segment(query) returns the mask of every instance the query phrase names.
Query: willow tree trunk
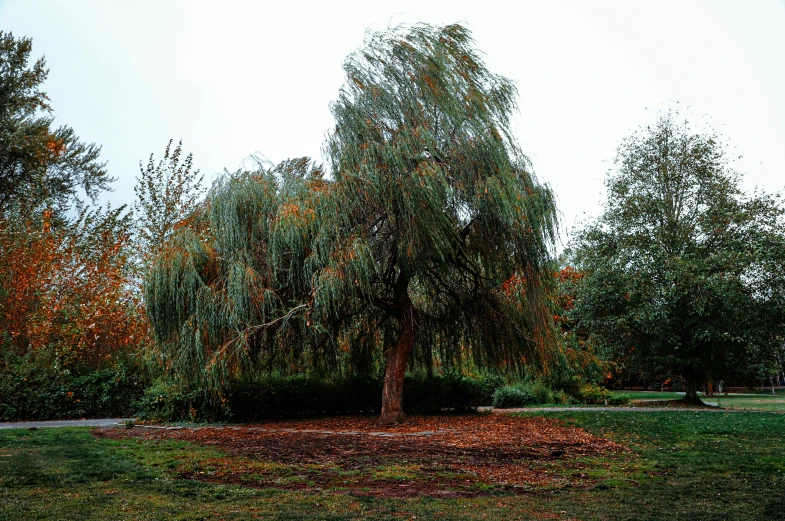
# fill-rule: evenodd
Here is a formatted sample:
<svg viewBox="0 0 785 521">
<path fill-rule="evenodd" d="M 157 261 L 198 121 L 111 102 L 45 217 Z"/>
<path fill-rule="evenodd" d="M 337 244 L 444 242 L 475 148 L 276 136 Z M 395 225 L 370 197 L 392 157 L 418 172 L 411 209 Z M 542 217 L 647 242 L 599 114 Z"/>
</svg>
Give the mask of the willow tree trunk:
<svg viewBox="0 0 785 521">
<path fill-rule="evenodd" d="M 418 327 L 414 311 L 411 307 L 403 313 L 403 317 L 400 321 L 402 330 L 397 344 L 384 352 L 385 360 L 385 375 L 382 396 L 382 406 L 379 424 L 388 425 L 400 423 L 405 415 L 403 408 L 403 388 L 408 361 L 416 340 Z"/>
</svg>

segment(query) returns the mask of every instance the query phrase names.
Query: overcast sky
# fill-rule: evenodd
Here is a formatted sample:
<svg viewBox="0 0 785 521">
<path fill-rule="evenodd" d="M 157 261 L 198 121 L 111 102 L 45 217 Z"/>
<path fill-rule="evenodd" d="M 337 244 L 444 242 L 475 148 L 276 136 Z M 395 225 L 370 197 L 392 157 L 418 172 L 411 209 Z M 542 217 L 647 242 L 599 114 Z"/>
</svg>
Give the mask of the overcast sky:
<svg viewBox="0 0 785 521">
<path fill-rule="evenodd" d="M 82 139 L 100 144 L 110 172 L 118 179 L 107 199 L 116 204 L 132 203 L 135 176 L 152 151 L 161 156 L 169 138 L 183 139 L 185 148 L 208 179 L 226 169 L 236 170 L 248 155 L 259 152 L 272 161 L 307 155 L 319 158 L 326 131 L 333 125 L 329 107 L 344 80 L 341 65 L 346 55 L 361 46 L 365 32 L 404 22 L 463 23 L 471 30 L 492 71 L 515 79 L 520 92 L 520 113 L 514 126 L 521 145 L 533 160 L 539 179 L 552 185 L 559 200 L 565 231 L 586 216 L 598 214 L 604 195 L 603 181 L 619 141 L 673 102 L 695 122 L 707 122 L 730 142 L 736 168 L 745 173 L 745 186 L 780 192 L 785 186 L 785 4 L 784 0 L 692 1 L 477 1 L 313 2 L 212 1 L 0 0 L 0 29 L 33 38 L 33 56 L 45 55 L 51 72 L 46 85 L 58 123 L 71 125 Z"/>
</svg>

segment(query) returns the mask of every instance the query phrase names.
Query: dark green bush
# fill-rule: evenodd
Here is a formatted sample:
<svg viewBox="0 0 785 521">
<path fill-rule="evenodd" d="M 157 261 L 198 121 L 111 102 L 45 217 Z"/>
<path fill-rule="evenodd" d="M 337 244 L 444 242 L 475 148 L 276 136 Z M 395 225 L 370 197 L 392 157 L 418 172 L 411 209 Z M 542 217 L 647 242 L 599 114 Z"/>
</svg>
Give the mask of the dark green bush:
<svg viewBox="0 0 785 521">
<path fill-rule="evenodd" d="M 535 398 L 535 403 L 542 404 L 547 404 L 555 402 L 553 393 L 545 384 L 539 381 L 537 381 L 531 384 L 530 389 Z"/>
<path fill-rule="evenodd" d="M 267 418 L 291 418 L 348 413 L 375 413 L 380 410 L 382 386 L 380 380 L 365 378 L 324 378 L 311 375 L 301 375 L 286 377 L 268 377 L 236 381 L 229 384 L 222 396 L 212 395 L 171 382 L 159 381 L 147 389 L 137 405 L 137 413 L 140 418 L 161 421 L 254 421 Z M 458 375 L 408 376 L 404 386 L 404 408 L 409 413 L 425 413 L 445 411 L 465 411 L 478 406 L 491 403 L 494 390 L 504 382 L 498 377 L 471 378 Z"/>
<path fill-rule="evenodd" d="M 135 415 L 141 419 L 157 421 L 174 420 L 182 420 L 195 421 L 202 418 L 217 421 L 230 419 L 226 408 L 221 406 L 222 402 L 209 394 L 176 383 L 159 380 L 148 387 L 135 405 Z"/>
<path fill-rule="evenodd" d="M 514 385 L 506 385 L 496 390 L 493 395 L 493 406 L 497 408 L 505 408 L 520 407 L 537 403 L 537 399 L 528 384 L 516 384 Z"/>
<path fill-rule="evenodd" d="M 561 404 L 568 404 L 570 399 L 573 399 L 562 390 L 560 390 L 553 393 L 554 401 L 554 403 Z"/>
<path fill-rule="evenodd" d="M 7 421 L 63 419 L 129 416 L 133 414 L 134 403 L 142 395 L 146 382 L 138 365 L 132 362 L 118 363 L 111 367 L 84 374 L 74 374 L 67 371 L 56 371 L 52 369 L 43 369 L 36 364 L 27 363 L 22 359 L 13 364 L 6 364 L 0 372 L 0 420 Z"/>
<path fill-rule="evenodd" d="M 500 377 L 488 376 L 475 378 L 458 375 L 446 375 L 444 376 L 418 377 L 407 378 L 404 388 L 404 400 L 405 408 L 411 412 L 438 412 L 443 410 L 464 411 L 480 406 L 489 405 L 492 401 L 494 391 L 504 383 Z"/>
</svg>

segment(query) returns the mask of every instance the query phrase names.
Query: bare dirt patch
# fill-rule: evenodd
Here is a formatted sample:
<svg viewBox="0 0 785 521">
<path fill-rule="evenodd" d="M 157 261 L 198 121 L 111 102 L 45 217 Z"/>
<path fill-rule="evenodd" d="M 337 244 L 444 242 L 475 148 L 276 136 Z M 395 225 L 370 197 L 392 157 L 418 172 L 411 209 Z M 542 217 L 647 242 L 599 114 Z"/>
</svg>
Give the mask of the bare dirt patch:
<svg viewBox="0 0 785 521">
<path fill-rule="evenodd" d="M 355 416 L 298 421 L 280 421 L 232 427 L 208 427 L 171 430 L 135 428 L 127 430 L 114 428 L 94 429 L 95 436 L 110 438 L 139 438 L 148 441 L 174 439 L 224 449 L 229 456 L 178 468 L 176 472 L 182 477 L 206 481 L 238 483 L 249 486 L 295 489 L 332 489 L 386 497 L 427 495 L 443 497 L 474 496 L 501 489 L 518 493 L 542 487 L 591 486 L 591 482 L 582 472 L 585 456 L 611 456 L 627 451 L 624 447 L 578 428 L 564 425 L 555 420 L 536 417 L 518 418 L 496 415 L 467 415 L 463 416 L 413 416 L 397 427 L 379 427 L 375 418 Z M 557 463 L 562 472 L 554 472 L 552 463 Z"/>
</svg>

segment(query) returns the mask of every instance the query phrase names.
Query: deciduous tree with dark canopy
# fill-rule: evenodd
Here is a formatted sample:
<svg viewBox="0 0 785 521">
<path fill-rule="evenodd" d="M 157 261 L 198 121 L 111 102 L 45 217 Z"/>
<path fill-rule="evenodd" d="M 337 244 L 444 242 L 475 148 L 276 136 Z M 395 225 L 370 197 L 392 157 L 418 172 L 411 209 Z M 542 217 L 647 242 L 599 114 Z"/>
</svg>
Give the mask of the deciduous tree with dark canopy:
<svg viewBox="0 0 785 521">
<path fill-rule="evenodd" d="M 478 365 L 514 369 L 544 361 L 550 352 L 552 324 L 548 295 L 552 274 L 552 251 L 556 230 L 556 209 L 550 188 L 538 182 L 510 131 L 510 118 L 516 107 L 516 89 L 510 80 L 490 73 L 474 48 L 469 32 L 460 25 L 436 27 L 419 24 L 370 35 L 364 47 L 345 61 L 346 83 L 332 109 L 337 124 L 324 146 L 333 177 L 327 180 L 304 160 L 286 163 L 274 170 L 237 176 L 213 192 L 206 211 L 209 217 L 201 240 L 191 230 L 190 246 L 170 249 L 160 257 L 148 283 L 148 306 L 160 340 L 173 346 L 175 358 L 190 352 L 186 373 L 202 372 L 206 366 L 243 367 L 251 353 L 290 352 L 307 346 L 304 361 L 341 360 L 348 370 L 360 371 L 374 364 L 385 367 L 381 423 L 395 423 L 403 417 L 403 382 L 408 365 L 447 367 L 472 358 Z M 219 244 L 239 236 L 256 239 L 237 241 L 232 248 Z"/>
<path fill-rule="evenodd" d="M 642 367 L 684 377 L 687 402 L 700 402 L 696 390 L 703 380 L 744 379 L 739 370 L 762 363 L 773 364 L 785 330 L 785 213 L 779 198 L 761 193 L 746 194 L 740 189 L 740 176 L 730 168 L 724 150 L 714 133 L 696 133 L 670 110 L 660 115 L 655 123 L 623 141 L 607 184 L 608 198 L 603 215 L 579 233 L 573 243 L 573 261 L 585 275 L 580 281 L 572 316 L 577 328 L 588 334 L 614 358 L 624 358 Z"/>
<path fill-rule="evenodd" d="M 170 140 L 165 150 L 164 157 L 156 164 L 152 153 L 145 168 L 140 161 L 140 174 L 137 178 L 134 188 L 137 198 L 134 208 L 139 224 L 138 234 L 145 252 L 154 252 L 160 249 L 179 223 L 195 210 L 204 191 L 202 187 L 203 177 L 198 170 L 193 170 L 193 155 L 189 154 L 183 159 L 182 140 L 172 149 L 173 140 Z"/>
</svg>

